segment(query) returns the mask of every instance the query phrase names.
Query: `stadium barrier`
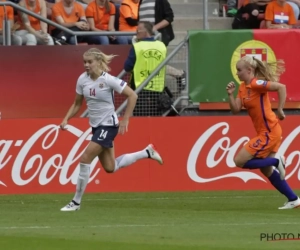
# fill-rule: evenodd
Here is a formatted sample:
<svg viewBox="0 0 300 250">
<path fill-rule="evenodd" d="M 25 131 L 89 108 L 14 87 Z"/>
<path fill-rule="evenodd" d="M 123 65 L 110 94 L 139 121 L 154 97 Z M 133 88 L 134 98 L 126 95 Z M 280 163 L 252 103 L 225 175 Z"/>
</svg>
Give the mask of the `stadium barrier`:
<svg viewBox="0 0 300 250">
<path fill-rule="evenodd" d="M 116 149 L 116 156 L 145 148 L 149 143 L 153 143 L 158 149 L 164 160 L 164 166 L 148 159 L 142 160 L 113 174 L 106 174 L 96 157 L 91 166 L 91 173 L 87 192 L 116 192 L 169 191 L 224 190 L 255 190 L 274 189 L 267 179 L 263 177 L 259 170 L 243 170 L 234 166 L 233 157 L 242 145 L 249 140 L 248 136 L 255 133 L 249 118 L 245 116 L 235 117 L 230 116 L 224 117 L 205 116 L 207 117 L 200 117 L 131 118 L 128 133 L 123 136 L 118 136 L 115 141 Z M 43 193 L 63 193 L 74 192 L 79 170 L 79 159 L 88 143 L 90 138 L 90 130 L 87 118 L 76 118 L 70 121 L 68 130 L 62 131 L 58 126 L 62 119 L 24 119 L 4 120 L 0 121 L 0 194 Z M 282 123 L 283 131 L 283 141 L 278 153 L 285 156 L 288 162 L 286 178 L 293 189 L 300 189 L 300 158 L 299 143 L 300 135 L 299 116 L 290 116 Z"/>
<path fill-rule="evenodd" d="M 264 61 L 271 62 L 281 59 L 285 61 L 286 71 L 282 76 L 280 81 L 287 86 L 287 102 L 293 103 L 293 108 L 300 108 L 300 87 L 298 83 L 298 79 L 295 74 L 298 70 L 298 59 L 300 54 L 298 41 L 300 40 L 300 30 L 295 29 L 291 30 L 216 30 L 207 31 L 193 30 L 189 31 L 189 97 L 193 102 L 204 103 L 227 103 L 227 94 L 224 87 L 231 81 L 240 82 L 236 74 L 236 62 L 243 56 L 247 55 L 256 57 Z M 270 97 L 271 101 L 276 103 L 278 100 L 276 93 L 270 93 Z"/>
</svg>

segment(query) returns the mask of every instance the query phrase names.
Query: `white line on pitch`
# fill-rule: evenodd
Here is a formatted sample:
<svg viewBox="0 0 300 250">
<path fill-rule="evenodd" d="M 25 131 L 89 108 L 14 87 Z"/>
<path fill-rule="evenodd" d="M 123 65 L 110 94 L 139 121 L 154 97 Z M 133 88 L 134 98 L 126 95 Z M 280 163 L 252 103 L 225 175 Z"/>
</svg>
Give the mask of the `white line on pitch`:
<svg viewBox="0 0 300 250">
<path fill-rule="evenodd" d="M 177 227 L 186 226 L 190 227 L 194 225 L 192 224 L 125 224 L 115 225 L 111 224 L 113 225 L 92 225 L 62 226 L 18 226 L 4 227 L 0 227 L 0 230 L 4 230 L 25 229 L 49 229 L 68 228 L 121 228 L 148 227 Z M 209 223 L 205 222 L 207 223 L 201 223 L 202 226 L 251 226 L 272 225 L 297 225 L 300 223 L 296 222 L 283 222 L 271 223 L 267 222 L 249 223 Z"/>
<path fill-rule="evenodd" d="M 277 195 L 270 195 L 268 196 L 209 196 L 189 197 L 161 197 L 141 198 L 97 198 L 93 199 L 87 198 L 89 199 L 84 199 L 84 203 L 86 201 L 139 201 L 160 200 L 191 200 L 212 199 L 242 199 L 263 198 L 278 198 L 281 196 Z M 6 202 L 11 203 L 20 203 L 24 204 L 24 201 L 20 200 L 11 200 L 11 199 Z M 65 200 L 66 199 L 62 199 L 56 200 L 58 199 L 52 200 L 42 199 L 43 201 L 56 202 L 61 202 Z M 30 199 L 25 201 L 26 203 L 30 203 L 31 201 Z M 1 195 L 0 198 L 1 200 Z"/>
<path fill-rule="evenodd" d="M 102 198 L 88 199 L 84 199 L 84 201 L 137 201 L 156 200 L 191 200 L 210 199 L 237 199 L 256 198 L 270 198 L 268 197 L 274 198 L 279 197 L 281 196 L 201 196 L 197 197 L 162 197 L 142 198 Z M 56 202 L 63 200 L 52 200 Z"/>
</svg>

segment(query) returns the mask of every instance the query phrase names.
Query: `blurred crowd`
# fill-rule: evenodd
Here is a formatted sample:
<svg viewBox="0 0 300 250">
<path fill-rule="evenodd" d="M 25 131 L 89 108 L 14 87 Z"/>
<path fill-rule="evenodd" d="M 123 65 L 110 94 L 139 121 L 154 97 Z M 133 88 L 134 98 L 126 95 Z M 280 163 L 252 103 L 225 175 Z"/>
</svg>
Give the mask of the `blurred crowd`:
<svg viewBox="0 0 300 250">
<path fill-rule="evenodd" d="M 234 20 L 232 24 L 232 29 L 256 29 L 260 28 L 275 29 L 290 29 L 295 28 L 299 26 L 298 19 L 299 21 L 300 4 L 300 0 L 227 0 L 227 16 L 234 17 Z"/>
<path fill-rule="evenodd" d="M 174 34 L 171 23 L 173 22 L 174 15 L 168 0 L 68 0 L 9 0 L 39 15 L 65 27 L 73 31 L 94 31 L 105 32 L 109 31 L 136 32 L 137 26 L 139 21 L 150 21 L 153 25 L 153 34 L 158 31 L 162 34 L 162 40 L 167 46 L 172 39 L 174 39 Z M 26 14 L 9 6 L 4 7 L 0 6 L 0 44 L 3 44 L 3 19 L 9 20 L 11 31 L 11 45 L 71 45 L 76 44 L 75 37 L 57 28 L 39 20 L 39 19 Z M 77 36 L 77 43 L 96 44 L 104 45 L 113 44 L 131 44 L 133 36 L 116 36 L 94 35 L 92 36 Z M 6 0 L 0 0 L 1 3 Z"/>
</svg>

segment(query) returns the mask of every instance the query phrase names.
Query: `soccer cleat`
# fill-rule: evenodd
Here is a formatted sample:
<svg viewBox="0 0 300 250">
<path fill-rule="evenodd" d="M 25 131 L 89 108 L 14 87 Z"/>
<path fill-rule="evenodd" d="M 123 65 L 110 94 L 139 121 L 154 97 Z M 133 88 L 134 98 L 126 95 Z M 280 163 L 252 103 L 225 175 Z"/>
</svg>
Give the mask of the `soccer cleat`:
<svg viewBox="0 0 300 250">
<path fill-rule="evenodd" d="M 298 196 L 298 199 L 294 201 L 289 201 L 284 204 L 284 206 L 277 208 L 281 210 L 286 209 L 291 209 L 300 207 L 300 199 Z"/>
<path fill-rule="evenodd" d="M 80 209 L 80 205 L 76 205 L 74 202 L 75 201 L 71 201 L 70 203 L 65 206 L 66 207 L 61 208 L 61 211 L 76 211 Z"/>
<path fill-rule="evenodd" d="M 157 161 L 158 162 L 162 165 L 163 163 L 162 157 L 160 155 L 156 150 L 152 144 L 149 144 L 146 149 L 148 153 L 150 158 Z"/>
<path fill-rule="evenodd" d="M 285 179 L 285 171 L 286 173 L 285 168 L 286 163 L 285 161 L 285 157 L 283 156 L 281 156 L 279 158 L 278 157 L 279 163 L 277 168 L 280 174 L 280 179 L 283 180 Z"/>
</svg>

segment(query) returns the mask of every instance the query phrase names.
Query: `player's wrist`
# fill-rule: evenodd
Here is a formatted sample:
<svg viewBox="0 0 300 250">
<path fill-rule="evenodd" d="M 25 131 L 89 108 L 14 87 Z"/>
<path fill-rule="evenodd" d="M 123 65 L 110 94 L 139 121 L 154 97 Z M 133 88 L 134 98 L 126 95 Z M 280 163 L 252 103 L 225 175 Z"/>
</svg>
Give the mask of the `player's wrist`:
<svg viewBox="0 0 300 250">
<path fill-rule="evenodd" d="M 123 120 L 129 121 L 130 117 L 131 116 L 123 116 L 123 117 L 122 121 Z"/>
</svg>

